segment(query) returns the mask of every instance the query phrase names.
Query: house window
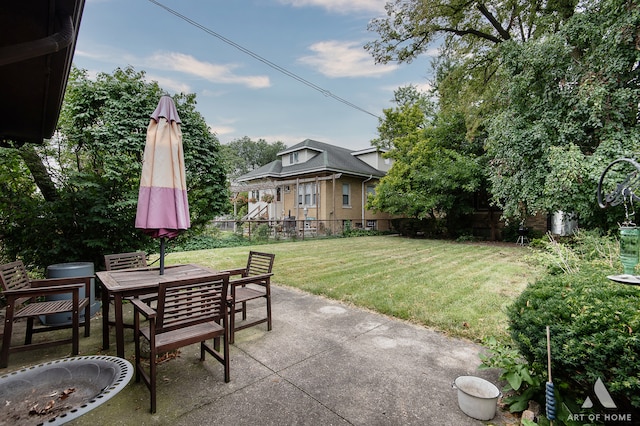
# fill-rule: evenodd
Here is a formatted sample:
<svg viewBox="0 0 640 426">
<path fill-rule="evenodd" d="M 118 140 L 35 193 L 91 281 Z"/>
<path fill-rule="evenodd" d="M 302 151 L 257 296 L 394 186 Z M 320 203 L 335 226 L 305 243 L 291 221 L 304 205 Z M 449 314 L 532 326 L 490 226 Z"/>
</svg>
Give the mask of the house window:
<svg viewBox="0 0 640 426">
<path fill-rule="evenodd" d="M 343 184 L 342 188 L 342 202 L 343 206 L 349 206 L 350 204 L 350 185 L 348 184 Z"/>
<path fill-rule="evenodd" d="M 308 184 L 299 185 L 298 194 L 298 204 L 302 205 L 311 206 L 316 206 L 316 187 L 315 183 L 306 183 Z"/>
<path fill-rule="evenodd" d="M 369 230 L 376 230 L 377 228 L 377 221 L 375 220 L 367 220 L 366 225 L 366 229 Z"/>
<path fill-rule="evenodd" d="M 371 197 L 375 196 L 375 186 L 371 185 L 367 185 L 366 190 L 367 198 L 370 194 Z"/>
<path fill-rule="evenodd" d="M 278 202 L 282 201 L 281 189 L 282 188 L 278 187 L 276 189 L 276 201 Z"/>
<path fill-rule="evenodd" d="M 293 164 L 298 163 L 298 152 L 291 152 L 289 156 L 289 160 L 290 164 Z"/>
</svg>

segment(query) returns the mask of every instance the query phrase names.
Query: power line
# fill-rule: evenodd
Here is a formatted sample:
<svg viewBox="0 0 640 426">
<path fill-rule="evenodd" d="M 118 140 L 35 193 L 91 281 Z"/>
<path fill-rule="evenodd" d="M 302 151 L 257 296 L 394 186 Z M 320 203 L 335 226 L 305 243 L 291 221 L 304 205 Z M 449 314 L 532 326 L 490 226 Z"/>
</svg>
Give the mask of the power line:
<svg viewBox="0 0 640 426">
<path fill-rule="evenodd" d="M 240 45 L 216 32 L 169 7 L 155 0 L 147 0 L 150 2 L 164 9 L 168 12 L 181 19 L 193 26 L 215 37 L 270 67 L 303 84 L 323 94 L 324 96 L 332 98 L 350 107 L 377 118 L 381 118 L 377 115 L 372 113 L 345 99 L 340 97 L 321 87 L 286 69 L 274 63 L 252 51 Z"/>
</svg>

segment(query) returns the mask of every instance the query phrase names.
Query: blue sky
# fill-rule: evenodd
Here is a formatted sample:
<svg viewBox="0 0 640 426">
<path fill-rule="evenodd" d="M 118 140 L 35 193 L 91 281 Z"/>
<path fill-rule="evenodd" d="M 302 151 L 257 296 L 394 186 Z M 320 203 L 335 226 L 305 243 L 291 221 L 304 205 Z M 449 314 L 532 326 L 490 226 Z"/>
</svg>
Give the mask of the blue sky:
<svg viewBox="0 0 640 426">
<path fill-rule="evenodd" d="M 356 150 L 367 148 L 376 136 L 378 118 L 347 105 L 284 74 L 189 23 L 148 0 L 86 0 L 74 60 L 75 65 L 89 71 L 91 76 L 99 72 L 112 73 L 116 68 L 130 66 L 145 71 L 148 79 L 155 80 L 170 94 L 182 92 L 196 93 L 199 111 L 222 144 L 247 135 L 254 140 L 262 138 L 269 142 L 280 141 L 290 146 L 308 138 Z M 362 45 L 378 36 L 366 28 L 372 18 L 384 15 L 384 0 L 155 0 L 163 5 L 322 89 L 377 116 L 382 116 L 382 109 L 392 107 L 393 90 L 409 83 L 425 89 L 431 77 L 431 57 L 424 55 L 410 64 L 376 65 Z"/>
</svg>

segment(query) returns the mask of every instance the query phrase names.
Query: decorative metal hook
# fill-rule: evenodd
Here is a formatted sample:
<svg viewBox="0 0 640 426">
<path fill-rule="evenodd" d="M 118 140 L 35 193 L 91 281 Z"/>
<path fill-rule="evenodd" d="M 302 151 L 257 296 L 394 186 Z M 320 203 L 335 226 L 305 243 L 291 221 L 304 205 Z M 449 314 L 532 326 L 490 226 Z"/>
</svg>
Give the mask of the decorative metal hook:
<svg viewBox="0 0 640 426">
<path fill-rule="evenodd" d="M 640 200 L 636 193 L 640 192 L 640 164 L 633 159 L 627 158 L 621 158 L 610 163 L 603 172 L 600 178 L 597 191 L 598 203 L 601 208 L 605 208 L 609 206 L 615 206 L 623 203 L 625 208 L 625 219 L 627 224 L 635 214 L 633 202 Z M 605 176 L 615 164 L 626 162 L 635 167 L 635 170 L 628 174 L 622 182 L 618 183 L 613 191 L 603 196 L 603 184 Z"/>
</svg>

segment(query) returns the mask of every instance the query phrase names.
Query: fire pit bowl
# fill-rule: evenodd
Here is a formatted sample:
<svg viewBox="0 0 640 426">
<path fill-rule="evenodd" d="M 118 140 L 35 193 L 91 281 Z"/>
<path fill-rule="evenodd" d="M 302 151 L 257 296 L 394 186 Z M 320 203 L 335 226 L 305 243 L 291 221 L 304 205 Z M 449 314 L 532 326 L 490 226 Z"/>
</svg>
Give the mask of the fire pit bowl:
<svg viewBox="0 0 640 426">
<path fill-rule="evenodd" d="M 58 425 L 63 424 L 82 415 L 113 397 L 127 385 L 133 374 L 133 366 L 125 359 L 107 356 L 85 356 L 64 359 L 48 362 L 9 373 L 0 377 L 0 418 L 12 425 Z"/>
</svg>

